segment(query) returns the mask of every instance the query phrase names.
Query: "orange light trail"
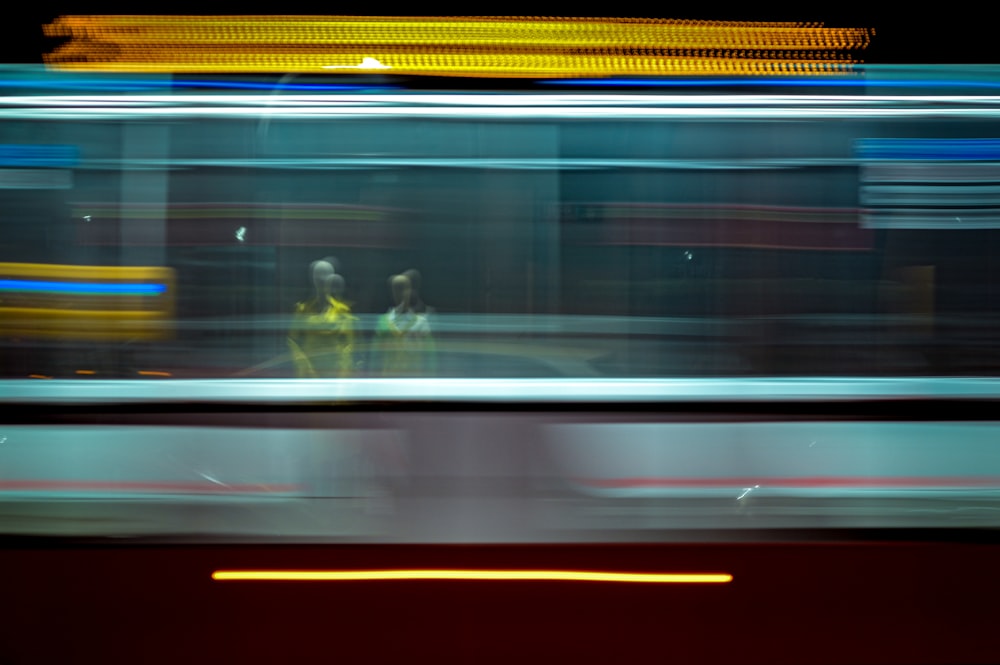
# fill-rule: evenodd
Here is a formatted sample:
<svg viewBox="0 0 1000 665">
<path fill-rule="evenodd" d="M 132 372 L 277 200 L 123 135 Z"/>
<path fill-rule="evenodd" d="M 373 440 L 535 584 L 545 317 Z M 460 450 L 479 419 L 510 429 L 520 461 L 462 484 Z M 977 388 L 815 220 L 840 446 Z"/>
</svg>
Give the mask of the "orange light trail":
<svg viewBox="0 0 1000 665">
<path fill-rule="evenodd" d="M 556 17 L 375 17 L 353 16 L 137 16 L 62 16 L 44 27 L 46 36 L 71 38 L 44 58 L 49 67 L 62 70 L 194 73 L 386 73 L 414 75 L 499 77 L 648 75 L 819 75 L 851 72 L 858 52 L 868 48 L 873 32 L 863 28 L 828 28 L 819 23 L 783 23 Z"/>
<path fill-rule="evenodd" d="M 141 370 L 136 373 L 142 376 L 148 376 L 171 377 L 173 373 L 161 371 L 153 371 Z"/>
<path fill-rule="evenodd" d="M 726 573 L 637 573 L 590 571 L 536 570 L 513 570 L 423 569 L 411 570 L 394 569 L 388 570 L 302 571 L 278 570 L 220 570 L 213 572 L 212 579 L 216 581 L 379 581 L 424 580 L 497 581 L 556 581 L 665 584 L 721 584 L 733 582 L 733 575 Z"/>
</svg>

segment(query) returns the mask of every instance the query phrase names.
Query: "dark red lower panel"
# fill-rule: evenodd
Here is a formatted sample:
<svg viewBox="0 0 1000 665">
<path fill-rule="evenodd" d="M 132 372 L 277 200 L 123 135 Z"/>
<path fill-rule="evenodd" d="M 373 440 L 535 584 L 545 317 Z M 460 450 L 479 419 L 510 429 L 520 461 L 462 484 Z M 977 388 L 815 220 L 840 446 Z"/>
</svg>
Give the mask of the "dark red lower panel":
<svg viewBox="0 0 1000 665">
<path fill-rule="evenodd" d="M 131 663 L 362 663 L 670 662 L 812 663 L 1000 663 L 1000 634 L 996 619 L 1000 597 L 1000 546 L 991 544 L 912 543 L 511 546 L 148 546 L 102 547 L 13 543 L 0 552 L 4 612 L 0 627 L 0 663 L 72 662 Z M 729 572 L 734 582 L 717 585 L 633 585 L 569 582 L 504 581 L 212 582 L 211 573 L 219 569 L 394 569 L 398 568 L 603 570 L 642 572 Z"/>
</svg>

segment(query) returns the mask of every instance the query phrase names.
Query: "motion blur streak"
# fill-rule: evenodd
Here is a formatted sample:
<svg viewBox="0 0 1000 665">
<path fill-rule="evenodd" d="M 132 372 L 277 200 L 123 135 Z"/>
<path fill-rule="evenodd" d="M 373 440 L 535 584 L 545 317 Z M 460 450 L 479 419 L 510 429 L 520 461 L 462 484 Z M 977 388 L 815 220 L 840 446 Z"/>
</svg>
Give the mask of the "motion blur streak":
<svg viewBox="0 0 1000 665">
<path fill-rule="evenodd" d="M 170 336 L 174 311 L 173 270 L 160 267 L 63 265 L 23 263 L 0 263 L 0 333 L 27 338 L 58 338 L 72 340 L 115 340 L 164 339 Z"/>
<path fill-rule="evenodd" d="M 489 581 L 560 581 L 667 584 L 682 583 L 728 583 L 733 581 L 733 575 L 726 573 L 634 573 L 582 571 L 536 570 L 382 570 L 360 571 L 229 571 L 222 570 L 213 572 L 212 579 L 218 581 L 374 581 L 397 580 L 460 580 Z"/>
<path fill-rule="evenodd" d="M 142 72 L 258 72 L 301 73 L 334 70 L 338 73 L 390 70 L 392 74 L 494 77 L 563 77 L 624 75 L 826 75 L 848 72 L 857 61 L 853 53 L 867 48 L 872 32 L 862 28 L 824 28 L 822 24 L 784 23 L 711 22 L 655 19 L 502 17 L 474 18 L 305 16 L 297 17 L 223 16 L 174 17 L 154 16 L 65 16 L 44 27 L 48 37 L 69 37 L 69 41 L 45 57 L 52 68 Z"/>
<path fill-rule="evenodd" d="M 0 280 L 0 291 L 18 291 L 36 293 L 95 294 L 144 295 L 154 295 L 162 293 L 166 290 L 166 286 L 162 284 L 113 284 L 33 281 L 23 280 Z"/>
<path fill-rule="evenodd" d="M 778 88 L 769 77 L 735 95 L 727 79 L 690 89 L 575 90 L 538 83 L 450 87 L 402 79 L 390 94 L 301 94 L 332 75 L 261 77 L 241 95 L 216 75 L 198 95 L 187 78 L 76 74 L 15 68 L 0 73 L 0 281 L 0 393 L 5 411 L 0 439 L 0 531 L 5 534 L 408 544 L 656 542 L 709 538 L 784 539 L 791 530 L 903 529 L 994 529 L 1000 525 L 1000 269 L 1000 68 L 866 67 L 853 76 L 789 80 Z M 475 560 L 461 558 L 290 562 L 214 559 L 201 578 L 225 562 L 230 568 L 692 570 L 739 570 L 722 561 Z M 70 285 L 167 285 L 162 293 L 56 293 L 54 284 Z"/>
</svg>

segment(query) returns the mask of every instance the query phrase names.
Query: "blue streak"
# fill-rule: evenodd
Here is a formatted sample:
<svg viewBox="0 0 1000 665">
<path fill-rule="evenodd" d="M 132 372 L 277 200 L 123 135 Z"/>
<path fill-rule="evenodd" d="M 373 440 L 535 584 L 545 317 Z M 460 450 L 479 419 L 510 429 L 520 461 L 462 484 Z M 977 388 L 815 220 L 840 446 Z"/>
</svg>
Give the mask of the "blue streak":
<svg viewBox="0 0 1000 665">
<path fill-rule="evenodd" d="M 40 293 L 92 293 L 122 295 L 157 295 L 166 292 L 166 284 L 116 283 L 57 282 L 33 280 L 0 280 L 0 290 L 9 291 L 20 291 Z"/>
<path fill-rule="evenodd" d="M 804 79 L 666 79 L 578 79 L 542 80 L 537 82 L 544 84 L 589 87 L 748 87 L 763 86 L 786 87 L 847 87 L 852 88 L 863 87 L 876 88 L 880 87 L 899 88 L 977 88 L 1000 89 L 1000 81 L 978 81 L 884 80 L 861 78 L 825 78 L 817 76 Z"/>
<path fill-rule="evenodd" d="M 79 162 L 79 152 L 76 146 L 67 145 L 0 144 L 0 166 L 5 167 L 73 167 Z"/>
<path fill-rule="evenodd" d="M 993 161 L 1000 160 L 1000 139 L 863 139 L 855 142 L 856 155 L 864 159 L 880 159 L 884 160 L 901 159 L 912 159 L 958 161 Z"/>
</svg>

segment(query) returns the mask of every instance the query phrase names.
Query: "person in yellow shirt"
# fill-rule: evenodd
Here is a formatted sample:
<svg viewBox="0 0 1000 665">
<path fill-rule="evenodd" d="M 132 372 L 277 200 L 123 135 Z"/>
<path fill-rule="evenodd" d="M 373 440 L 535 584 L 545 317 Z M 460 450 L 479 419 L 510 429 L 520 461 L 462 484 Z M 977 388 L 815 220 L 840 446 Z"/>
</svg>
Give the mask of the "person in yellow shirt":
<svg viewBox="0 0 1000 665">
<path fill-rule="evenodd" d="M 333 267 L 329 262 L 321 261 L 313 264 L 314 283 L 317 290 L 315 298 L 296 304 L 292 328 L 288 337 L 289 350 L 296 369 L 296 375 L 301 378 L 342 378 L 350 375 L 353 369 L 354 342 L 356 317 L 352 314 L 350 306 L 344 301 L 345 280 L 333 272 Z"/>
</svg>

